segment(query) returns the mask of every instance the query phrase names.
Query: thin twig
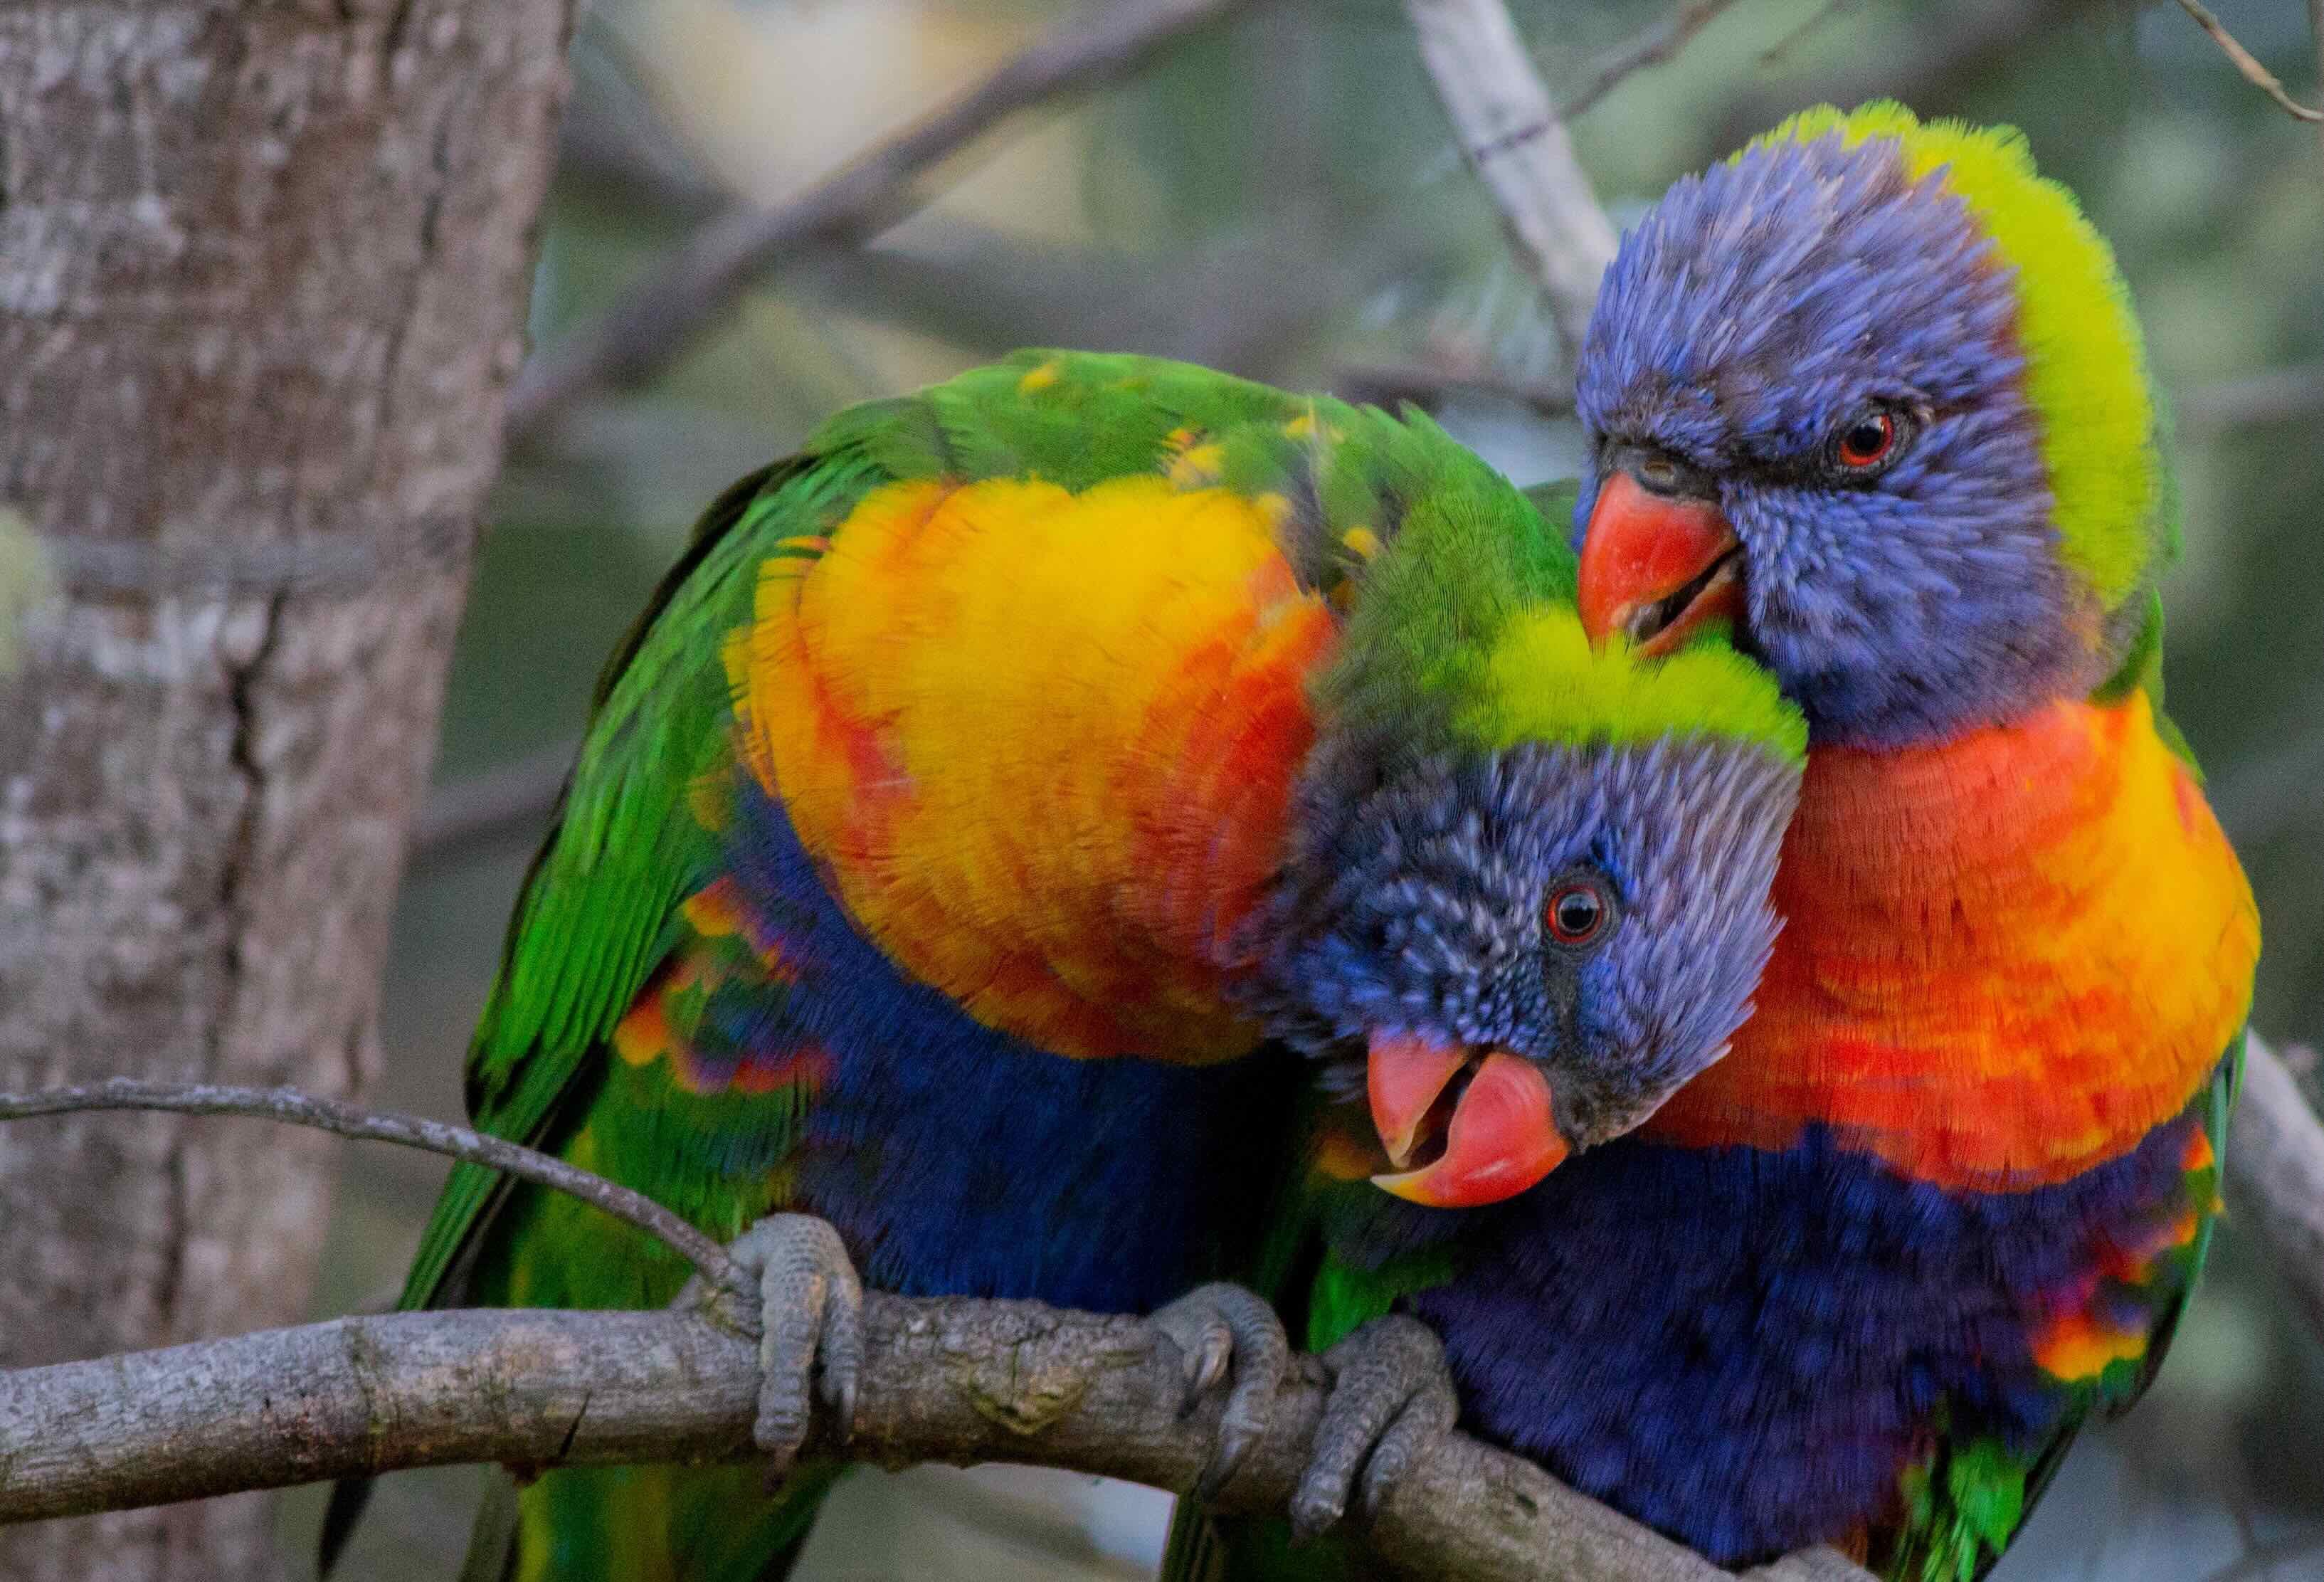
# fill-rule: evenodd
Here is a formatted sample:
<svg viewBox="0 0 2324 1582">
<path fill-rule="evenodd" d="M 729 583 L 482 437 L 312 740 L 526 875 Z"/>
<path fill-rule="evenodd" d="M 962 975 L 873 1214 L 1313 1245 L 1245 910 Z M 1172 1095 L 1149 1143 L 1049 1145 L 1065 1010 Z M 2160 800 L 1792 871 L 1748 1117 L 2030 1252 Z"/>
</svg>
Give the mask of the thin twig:
<svg viewBox="0 0 2324 1582">
<path fill-rule="evenodd" d="M 2244 78 L 2264 93 L 2287 113 L 2308 123 L 2324 123 L 2324 110 L 2310 109 L 2291 97 L 2281 81 L 2229 33 L 2218 18 L 2198 0 L 2178 0 L 2179 5 L 2211 38 Z"/>
<path fill-rule="evenodd" d="M 348 1139 L 389 1142 L 482 1165 L 572 1195 L 655 1237 L 684 1255 L 715 1288 L 730 1286 L 735 1268 L 721 1246 L 674 1213 L 647 1197 L 535 1150 L 452 1124 L 391 1112 L 376 1112 L 289 1088 L 257 1088 L 115 1078 L 104 1082 L 18 1094 L 0 1093 L 0 1121 L 97 1110 L 133 1110 L 249 1116 L 322 1130 Z"/>
<path fill-rule="evenodd" d="M 516 835 L 537 836 L 557 805 L 578 750 L 578 742 L 568 741 L 495 769 L 430 790 L 413 825 L 407 850 L 408 860 L 416 863 L 439 858 L 453 851 Z"/>
<path fill-rule="evenodd" d="M 1888 96 L 1925 112 L 1956 107 L 1968 89 L 1990 79 L 1995 72 L 2066 35 L 2083 14 L 2098 10 L 2100 0 L 1959 0 L 1946 5 L 1909 8 L 1914 32 L 1895 47 L 1860 54 L 1841 65 L 1788 74 L 1738 90 L 1711 121 L 1702 153 L 1709 154 L 1731 149 L 1803 105 L 1821 100 L 1845 106 Z"/>
<path fill-rule="evenodd" d="M 2208 434 L 2239 427 L 2294 421 L 2324 413 L 2324 363 L 2312 363 L 2200 386 L 2181 393 L 2173 406 L 2181 430 L 2192 434 Z"/>
<path fill-rule="evenodd" d="M 1785 33 L 1775 42 L 1762 51 L 1757 59 L 1758 66 L 1765 68 L 1777 65 L 1806 37 L 1820 31 L 1841 14 L 1857 4 L 1858 0 L 1826 0 L 1816 12 Z"/>
<path fill-rule="evenodd" d="M 771 210 L 737 206 L 706 224 L 622 296 L 602 319 L 576 330 L 528 362 L 510 396 L 507 423 L 512 441 L 532 438 L 558 412 L 591 389 L 635 385 L 671 360 L 719 315 L 753 278 L 818 245 L 862 239 L 893 224 L 913 205 L 916 182 L 928 171 L 1017 112 L 1127 73 L 1180 35 L 1252 5 L 1256 0 L 1117 0 L 1103 12 L 1065 27 L 1019 55 L 954 101 L 865 153 L 788 205 Z"/>
<path fill-rule="evenodd" d="M 1501 0 L 1406 0 L 1405 9 L 1418 36 L 1420 51 L 1471 169 L 1489 190 L 1526 267 L 1543 290 L 1570 358 L 1582 341 L 1600 277 L 1616 253 L 1617 236 L 1576 155 L 1570 134 Z"/>
<path fill-rule="evenodd" d="M 2319 91 L 2324 93 L 2324 0 L 2308 0 L 2308 12 L 2311 35 L 2311 45 L 2316 55 Z M 2324 138 L 2324 129 L 2319 129 L 2319 138 Z"/>
<path fill-rule="evenodd" d="M 1635 73 L 1672 60 L 1708 23 L 1730 6 L 1734 0 L 1692 0 L 1659 22 L 1646 26 L 1607 56 L 1590 82 L 1572 96 L 1564 112 L 1568 120 L 1579 117 Z"/>
</svg>

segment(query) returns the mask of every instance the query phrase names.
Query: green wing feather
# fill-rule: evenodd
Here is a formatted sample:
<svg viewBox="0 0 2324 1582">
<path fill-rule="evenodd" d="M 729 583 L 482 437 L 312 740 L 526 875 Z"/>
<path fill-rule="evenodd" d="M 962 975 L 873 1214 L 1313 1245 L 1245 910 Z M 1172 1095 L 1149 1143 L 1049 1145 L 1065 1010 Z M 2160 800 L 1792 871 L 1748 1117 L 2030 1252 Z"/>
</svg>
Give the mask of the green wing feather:
<svg viewBox="0 0 2324 1582">
<path fill-rule="evenodd" d="M 470 1049 L 466 1087 L 470 1115 L 482 1131 L 530 1143 L 540 1142 L 583 1070 L 673 941 L 673 921 L 683 899 L 714 876 L 715 846 L 684 805 L 689 785 L 731 754 L 728 689 L 718 652 L 721 636 L 750 614 L 760 533 L 736 531 L 822 493 L 810 468 L 794 461 L 744 478 L 715 503 L 601 678 L 592 723 L 551 831 L 529 870 L 509 929 L 503 961 Z M 509 1191 L 507 1177 L 465 1164 L 456 1170 L 424 1232 L 401 1303 L 420 1308 L 454 1297 L 477 1231 Z"/>
</svg>

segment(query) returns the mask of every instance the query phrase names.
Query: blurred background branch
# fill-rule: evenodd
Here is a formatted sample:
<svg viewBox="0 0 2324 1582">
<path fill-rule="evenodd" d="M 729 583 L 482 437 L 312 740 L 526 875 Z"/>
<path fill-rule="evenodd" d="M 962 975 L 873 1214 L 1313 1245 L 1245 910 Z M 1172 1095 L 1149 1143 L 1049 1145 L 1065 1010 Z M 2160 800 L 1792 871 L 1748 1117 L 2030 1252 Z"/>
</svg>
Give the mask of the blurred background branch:
<svg viewBox="0 0 2324 1582">
<path fill-rule="evenodd" d="M 2324 110 L 2310 109 L 2290 97 L 2281 81 L 2230 33 L 2214 13 L 2196 0 L 2176 0 L 2179 5 L 2214 42 L 2246 80 L 2258 88 L 2288 114 L 2300 120 L 2314 123 L 2324 122 Z"/>
<path fill-rule="evenodd" d="M 2315 1333 L 2324 1338 L 2324 1133 L 2286 1062 L 2264 1041 L 2254 1035 L 2249 1041 L 2243 1093 L 2233 1125 L 2227 1179 L 2238 1199 L 2255 1217 L 2262 1235 L 2278 1257 Z M 2314 1051 L 2297 1050 L 2301 1062 L 2313 1072 Z"/>
<path fill-rule="evenodd" d="M 635 386 L 715 320 L 749 281 L 813 245 L 862 237 L 891 225 L 912 203 L 913 184 L 934 167 L 1022 109 L 1099 84 L 1138 67 L 1153 52 L 1196 26 L 1219 20 L 1254 0 L 1114 0 L 1101 14 L 1068 26 L 1010 61 L 961 97 L 865 153 L 788 205 L 769 211 L 738 205 L 706 223 L 595 324 L 570 333 L 530 359 L 510 395 L 508 426 L 512 440 L 530 439 L 561 408 L 592 388 Z"/>
<path fill-rule="evenodd" d="M 1660 21 L 1651 24 L 1606 57 L 1589 81 L 1572 96 L 1564 111 L 1568 117 L 1579 117 L 1636 73 L 1673 60 L 1700 32 L 1730 5 L 1734 0 L 1688 0 Z"/>
<path fill-rule="evenodd" d="M 1497 0 L 1406 0 L 1421 53 L 1448 113 L 1470 167 L 1495 200 L 1517 255 L 1543 289 L 1570 359 L 1582 345 L 1600 278 L 1615 254 L 1616 236 L 1577 157 L 1572 138 L 1506 7 Z"/>
</svg>

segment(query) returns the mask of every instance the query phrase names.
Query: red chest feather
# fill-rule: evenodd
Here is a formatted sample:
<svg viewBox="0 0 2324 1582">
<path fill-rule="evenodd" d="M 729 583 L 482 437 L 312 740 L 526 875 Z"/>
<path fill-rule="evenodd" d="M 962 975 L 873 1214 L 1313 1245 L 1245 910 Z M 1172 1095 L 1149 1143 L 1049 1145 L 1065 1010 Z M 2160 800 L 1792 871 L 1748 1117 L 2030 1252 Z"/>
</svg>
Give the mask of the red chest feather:
<svg viewBox="0 0 2324 1582">
<path fill-rule="evenodd" d="M 2024 721 L 1935 746 L 1878 754 L 1828 748 L 1812 754 L 1801 809 L 1788 836 L 1774 897 L 1786 921 L 1749 1021 L 1727 1059 L 1675 1097 L 1650 1125 L 1653 1133 L 1691 1145 L 1791 1146 L 1809 1123 L 1828 1124 L 1843 1146 L 1877 1155 L 1904 1174 L 1950 1188 L 2008 1191 L 2061 1181 L 2124 1152 L 2187 1105 L 2246 1016 L 2258 923 L 2243 873 L 2189 772 L 2160 739 L 2143 693 L 2116 705 L 2059 704 Z"/>
</svg>

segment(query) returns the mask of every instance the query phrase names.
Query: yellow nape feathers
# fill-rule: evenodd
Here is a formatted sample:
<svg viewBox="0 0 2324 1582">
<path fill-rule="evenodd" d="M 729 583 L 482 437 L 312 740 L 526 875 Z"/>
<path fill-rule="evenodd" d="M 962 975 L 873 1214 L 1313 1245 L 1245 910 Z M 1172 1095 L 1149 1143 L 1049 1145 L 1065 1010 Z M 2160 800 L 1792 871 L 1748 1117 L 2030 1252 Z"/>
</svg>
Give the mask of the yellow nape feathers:
<svg viewBox="0 0 2324 1582">
<path fill-rule="evenodd" d="M 2171 537 L 2169 486 L 2155 442 L 2156 412 L 2142 336 L 2114 254 L 2066 187 L 2039 175 L 2024 136 L 2014 126 L 1978 127 L 1950 120 L 1923 122 L 1901 104 L 1882 99 L 1846 112 L 1827 105 L 1803 111 L 1755 141 L 1751 147 L 1836 135 L 1851 146 L 1877 138 L 1895 142 L 1914 182 L 1934 175 L 1962 202 L 2017 280 L 2019 342 L 2027 360 L 2027 395 L 2040 419 L 2063 558 L 2087 578 L 2106 608 L 2118 605 L 2175 546 Z"/>
<path fill-rule="evenodd" d="M 1486 661 L 1484 683 L 1455 720 L 1456 727 L 1489 748 L 1532 739 L 1590 743 L 1642 743 L 1664 736 L 1729 736 L 1758 742 L 1796 763 L 1806 756 L 1806 725 L 1801 713 L 1783 698 L 1775 680 L 1719 637 L 1706 637 L 1661 661 L 1640 660 L 1619 636 L 1593 651 L 1575 609 L 1547 604 L 1517 615 L 1499 634 Z"/>
</svg>

